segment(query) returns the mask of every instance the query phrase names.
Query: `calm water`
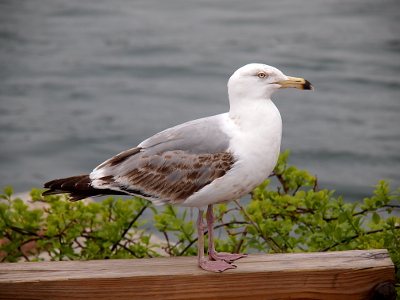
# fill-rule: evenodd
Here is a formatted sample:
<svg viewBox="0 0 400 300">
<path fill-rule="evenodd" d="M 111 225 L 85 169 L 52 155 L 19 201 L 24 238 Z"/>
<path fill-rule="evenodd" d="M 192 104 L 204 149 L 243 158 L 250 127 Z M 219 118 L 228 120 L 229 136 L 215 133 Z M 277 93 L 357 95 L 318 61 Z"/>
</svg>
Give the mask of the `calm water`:
<svg viewBox="0 0 400 300">
<path fill-rule="evenodd" d="M 236 69 L 249 62 L 261 62 L 276 66 L 288 75 L 307 78 L 313 83 L 316 91 L 283 90 L 272 98 L 280 110 L 284 121 L 283 149 L 292 149 L 290 163 L 318 175 L 321 188 L 334 189 L 348 200 L 360 200 L 372 192 L 370 186 L 382 179 L 393 179 L 392 188 L 400 187 L 400 2 L 396 0 L 333 0 L 329 1 L 307 0 L 259 1 L 138 1 L 72 0 L 66 1 L 44 0 L 0 0 L 0 186 L 12 185 L 17 192 L 26 191 L 50 179 L 87 173 L 110 156 L 135 146 L 147 137 L 165 128 L 193 119 L 228 111 L 226 83 L 229 77 Z"/>
</svg>

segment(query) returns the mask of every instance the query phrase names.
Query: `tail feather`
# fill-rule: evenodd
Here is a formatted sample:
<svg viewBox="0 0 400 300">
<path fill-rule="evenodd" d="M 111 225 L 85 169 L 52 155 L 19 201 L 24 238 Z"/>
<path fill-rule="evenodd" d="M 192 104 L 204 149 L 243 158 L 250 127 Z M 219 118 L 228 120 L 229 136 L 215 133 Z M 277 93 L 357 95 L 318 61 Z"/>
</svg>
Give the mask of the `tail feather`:
<svg viewBox="0 0 400 300">
<path fill-rule="evenodd" d="M 44 188 L 50 189 L 41 194 L 44 195 L 52 195 L 68 193 L 71 201 L 76 201 L 84 199 L 89 197 L 93 197 L 105 195 L 127 195 L 127 193 L 112 190 L 108 189 L 96 189 L 90 184 L 91 182 L 89 175 L 79 175 L 66 178 L 56 179 L 48 182 L 44 184 Z"/>
</svg>

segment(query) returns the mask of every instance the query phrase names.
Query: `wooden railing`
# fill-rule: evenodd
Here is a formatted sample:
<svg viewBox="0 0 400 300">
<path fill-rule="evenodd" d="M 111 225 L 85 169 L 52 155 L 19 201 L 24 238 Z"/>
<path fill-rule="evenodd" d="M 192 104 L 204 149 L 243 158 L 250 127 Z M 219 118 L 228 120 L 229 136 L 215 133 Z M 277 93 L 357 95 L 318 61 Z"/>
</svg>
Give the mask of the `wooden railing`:
<svg viewBox="0 0 400 300">
<path fill-rule="evenodd" d="M 156 299 L 320 299 L 333 300 L 344 299 L 348 300 L 367 299 L 395 299 L 394 280 L 394 266 L 386 250 L 356 250 L 350 251 L 315 253 L 257 254 L 236 261 L 237 269 L 227 271 L 223 273 L 209 273 L 196 266 L 196 257 L 186 257 L 84 261 L 70 261 L 7 263 L 0 264 L 0 299 Z"/>
</svg>

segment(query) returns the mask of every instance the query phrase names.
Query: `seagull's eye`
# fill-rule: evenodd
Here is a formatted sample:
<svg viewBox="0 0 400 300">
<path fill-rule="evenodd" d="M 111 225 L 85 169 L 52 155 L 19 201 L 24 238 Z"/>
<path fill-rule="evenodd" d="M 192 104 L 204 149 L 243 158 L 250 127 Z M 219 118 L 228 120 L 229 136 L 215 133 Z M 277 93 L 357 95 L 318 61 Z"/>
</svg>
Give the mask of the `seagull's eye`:
<svg viewBox="0 0 400 300">
<path fill-rule="evenodd" d="M 260 72 L 260 74 L 259 72 L 257 76 L 260 78 L 265 78 L 266 76 L 266 74 L 262 72 Z"/>
</svg>

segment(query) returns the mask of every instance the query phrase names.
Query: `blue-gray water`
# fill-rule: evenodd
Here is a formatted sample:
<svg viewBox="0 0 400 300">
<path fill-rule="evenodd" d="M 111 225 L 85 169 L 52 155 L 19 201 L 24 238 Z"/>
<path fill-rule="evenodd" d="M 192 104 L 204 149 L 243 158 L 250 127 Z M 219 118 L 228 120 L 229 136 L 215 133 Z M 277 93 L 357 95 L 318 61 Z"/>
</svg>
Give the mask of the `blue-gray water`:
<svg viewBox="0 0 400 300">
<path fill-rule="evenodd" d="M 238 68 L 250 62 L 260 62 L 275 66 L 288 75 L 306 78 L 313 83 L 316 91 L 283 90 L 272 98 L 282 113 L 284 127 L 282 149 L 291 149 L 290 163 L 318 175 L 320 188 L 334 189 L 348 200 L 361 200 L 373 190 L 370 186 L 382 179 L 393 179 L 392 186 L 398 188 L 400 184 L 400 3 L 396 0 L 366 1 L 357 0 L 209 1 L 175 1 L 147 0 L 143 1 L 69 0 L 0 0 L 0 187 L 12 185 L 17 192 L 26 191 L 51 179 L 87 173 L 110 156 L 135 146 L 147 137 L 165 128 L 193 119 L 228 111 L 226 83 L 230 75 Z"/>
</svg>

